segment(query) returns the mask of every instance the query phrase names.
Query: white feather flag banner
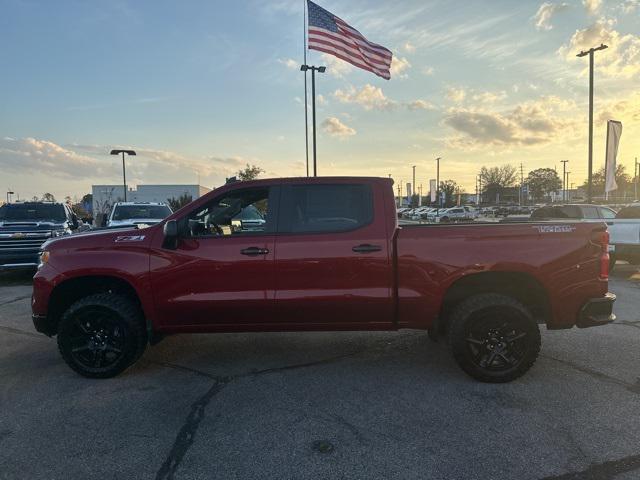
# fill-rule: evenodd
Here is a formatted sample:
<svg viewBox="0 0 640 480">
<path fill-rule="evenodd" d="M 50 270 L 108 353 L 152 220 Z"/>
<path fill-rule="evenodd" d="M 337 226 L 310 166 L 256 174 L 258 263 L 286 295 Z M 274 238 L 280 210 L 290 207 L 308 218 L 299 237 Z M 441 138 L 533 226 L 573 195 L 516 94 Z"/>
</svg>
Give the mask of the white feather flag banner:
<svg viewBox="0 0 640 480">
<path fill-rule="evenodd" d="M 605 191 L 606 193 L 619 189 L 616 181 L 617 157 L 618 148 L 622 131 L 622 123 L 618 121 L 609 120 L 607 124 L 606 155 L 606 169 Z"/>
</svg>

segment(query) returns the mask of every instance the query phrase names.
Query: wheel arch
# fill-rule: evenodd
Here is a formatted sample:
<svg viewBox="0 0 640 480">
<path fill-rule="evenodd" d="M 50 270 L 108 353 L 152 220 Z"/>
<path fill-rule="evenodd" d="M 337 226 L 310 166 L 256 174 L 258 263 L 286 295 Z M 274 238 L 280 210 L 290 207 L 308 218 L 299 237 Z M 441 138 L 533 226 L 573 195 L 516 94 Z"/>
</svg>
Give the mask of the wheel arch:
<svg viewBox="0 0 640 480">
<path fill-rule="evenodd" d="M 501 294 L 514 298 L 525 306 L 531 313 L 538 323 L 546 323 L 551 317 L 551 308 L 549 296 L 542 284 L 532 274 L 521 272 L 493 271 L 491 272 L 481 272 L 463 276 L 451 284 L 444 295 L 439 316 L 438 332 L 442 334 L 446 333 L 448 329 L 448 319 L 452 311 L 461 301 L 474 295 L 490 293 Z"/>
<path fill-rule="evenodd" d="M 47 322 L 52 335 L 57 333 L 58 328 L 58 324 L 64 312 L 74 303 L 82 298 L 97 293 L 106 292 L 110 292 L 125 296 L 134 302 L 139 308 L 145 318 L 146 328 L 150 333 L 151 323 L 149 317 L 145 309 L 139 293 L 130 281 L 121 277 L 113 275 L 89 275 L 69 278 L 55 286 L 50 295 L 47 317 Z"/>
</svg>

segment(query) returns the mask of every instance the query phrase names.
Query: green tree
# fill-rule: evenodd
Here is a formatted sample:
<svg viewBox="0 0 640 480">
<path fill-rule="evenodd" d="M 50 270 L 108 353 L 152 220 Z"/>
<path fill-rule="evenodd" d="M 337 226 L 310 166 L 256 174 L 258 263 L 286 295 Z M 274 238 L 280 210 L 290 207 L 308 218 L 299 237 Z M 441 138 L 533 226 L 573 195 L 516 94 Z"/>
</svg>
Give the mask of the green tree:
<svg viewBox="0 0 640 480">
<path fill-rule="evenodd" d="M 236 174 L 239 180 L 243 181 L 247 181 L 257 179 L 260 174 L 264 173 L 263 169 L 255 165 L 246 164 L 246 168 L 239 170 Z"/>
<path fill-rule="evenodd" d="M 50 193 L 46 193 L 42 195 L 41 201 L 52 202 L 56 202 L 56 200 L 54 195 Z"/>
<path fill-rule="evenodd" d="M 562 187 L 562 182 L 555 170 L 551 168 L 540 168 L 529 172 L 526 180 L 529 190 L 535 201 L 541 201 L 552 192 L 560 190 Z"/>
<path fill-rule="evenodd" d="M 440 182 L 440 189 L 441 195 L 444 194 L 444 201 L 445 207 L 449 207 L 455 205 L 455 195 L 459 188 L 457 184 L 454 180 L 445 180 Z"/>
<path fill-rule="evenodd" d="M 616 168 L 616 172 L 615 176 L 618 187 L 617 192 L 622 193 L 632 186 L 633 179 L 630 175 L 626 173 L 626 169 L 624 165 L 618 164 Z M 592 195 L 604 195 L 606 175 L 605 166 L 592 174 Z M 588 180 L 584 181 L 583 188 L 588 189 Z"/>
<path fill-rule="evenodd" d="M 480 176 L 482 184 L 482 192 L 485 200 L 492 202 L 498 201 L 500 194 L 502 194 L 504 189 L 515 185 L 517 181 L 517 171 L 514 166 L 507 164 L 506 165 L 489 168 L 483 166 L 480 171 Z"/>
<path fill-rule="evenodd" d="M 178 210 L 188 204 L 193 200 L 192 196 L 185 193 L 176 199 L 174 196 L 166 201 L 174 212 Z"/>
</svg>

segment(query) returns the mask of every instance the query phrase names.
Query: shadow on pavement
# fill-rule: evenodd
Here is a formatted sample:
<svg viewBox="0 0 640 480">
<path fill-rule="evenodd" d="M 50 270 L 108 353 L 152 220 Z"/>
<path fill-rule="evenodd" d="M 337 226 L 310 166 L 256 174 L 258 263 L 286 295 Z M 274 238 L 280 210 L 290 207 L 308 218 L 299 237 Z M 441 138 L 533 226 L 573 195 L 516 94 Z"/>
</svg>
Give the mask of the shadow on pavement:
<svg viewBox="0 0 640 480">
<path fill-rule="evenodd" d="M 25 285 L 31 285 L 35 270 L 30 269 L 27 270 L 0 271 L 0 287 L 6 286 Z"/>
</svg>

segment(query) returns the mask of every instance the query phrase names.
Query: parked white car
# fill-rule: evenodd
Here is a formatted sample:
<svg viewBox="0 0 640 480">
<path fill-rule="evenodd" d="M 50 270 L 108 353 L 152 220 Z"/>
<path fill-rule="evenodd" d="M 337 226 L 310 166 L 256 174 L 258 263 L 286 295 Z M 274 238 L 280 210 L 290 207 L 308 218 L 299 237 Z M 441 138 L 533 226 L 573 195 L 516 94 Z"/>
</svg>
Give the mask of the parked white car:
<svg viewBox="0 0 640 480">
<path fill-rule="evenodd" d="M 615 265 L 615 260 L 624 260 L 634 264 L 640 264 L 640 204 L 634 204 L 621 208 L 617 213 L 614 219 L 608 218 L 605 219 L 608 227 L 610 237 L 609 248 L 611 260 L 611 266 Z"/>
<path fill-rule="evenodd" d="M 107 221 L 107 227 L 113 227 L 135 225 L 153 225 L 158 223 L 173 213 L 170 207 L 164 203 L 150 202 L 117 202 L 113 207 Z"/>
<path fill-rule="evenodd" d="M 464 207 L 453 207 L 446 209 L 440 209 L 436 211 L 431 212 L 428 218 L 430 221 L 438 223 L 441 222 L 452 222 L 469 219 L 470 217 Z"/>
</svg>

